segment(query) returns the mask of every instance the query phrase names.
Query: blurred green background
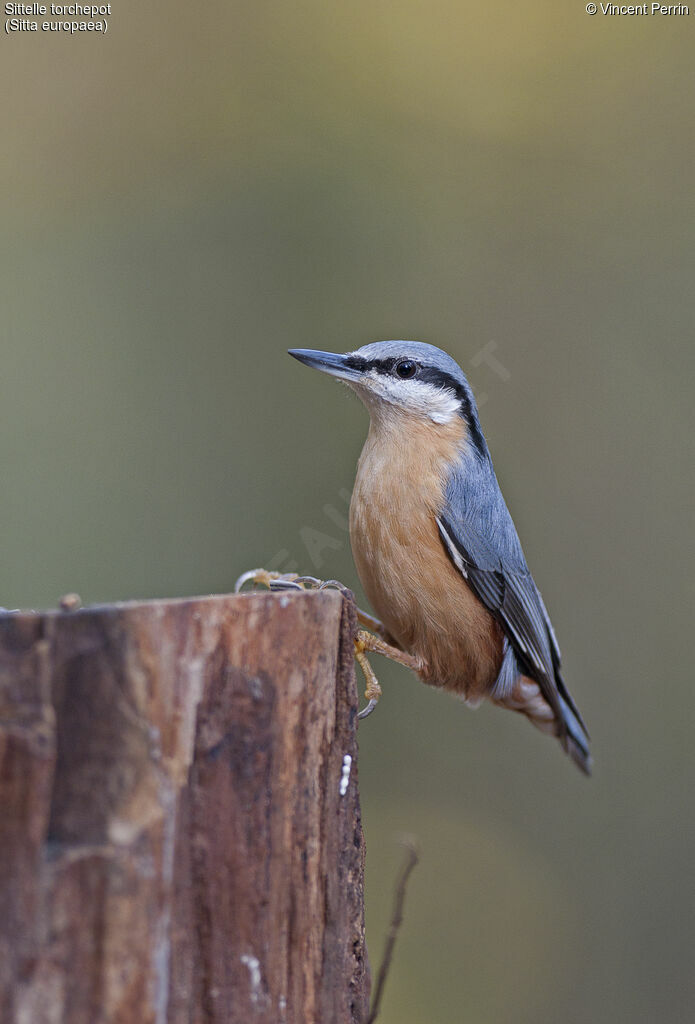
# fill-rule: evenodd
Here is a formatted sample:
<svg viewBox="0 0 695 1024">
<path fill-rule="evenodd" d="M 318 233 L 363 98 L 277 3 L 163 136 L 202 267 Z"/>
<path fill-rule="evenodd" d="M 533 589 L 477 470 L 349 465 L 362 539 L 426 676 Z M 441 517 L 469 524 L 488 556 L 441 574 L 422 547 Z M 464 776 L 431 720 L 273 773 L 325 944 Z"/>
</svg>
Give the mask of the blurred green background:
<svg viewBox="0 0 695 1024">
<path fill-rule="evenodd" d="M 692 363 L 694 14 L 689 17 L 587 17 L 583 1 L 484 4 L 379 0 L 183 4 L 114 2 L 107 36 L 4 35 L 2 44 L 3 144 L 0 160 L 2 357 L 0 379 L 1 603 L 7 607 L 51 605 L 68 589 L 91 601 L 229 590 L 243 568 L 269 563 L 356 582 L 343 522 L 367 415 L 345 390 L 288 359 L 291 345 L 344 351 L 381 338 L 418 338 L 450 350 L 470 375 L 502 485 L 561 642 L 569 685 L 592 732 L 596 772 L 587 782 L 552 743 L 521 720 L 488 707 L 474 713 L 390 665 L 378 664 L 386 696 L 360 735 L 360 777 L 368 851 L 368 937 L 373 965 L 378 966 L 400 855 L 393 836 L 402 831 L 419 835 L 422 849 L 381 1019 L 384 1024 L 623 1024 L 691 1021 L 695 994 L 692 616 Z"/>
</svg>

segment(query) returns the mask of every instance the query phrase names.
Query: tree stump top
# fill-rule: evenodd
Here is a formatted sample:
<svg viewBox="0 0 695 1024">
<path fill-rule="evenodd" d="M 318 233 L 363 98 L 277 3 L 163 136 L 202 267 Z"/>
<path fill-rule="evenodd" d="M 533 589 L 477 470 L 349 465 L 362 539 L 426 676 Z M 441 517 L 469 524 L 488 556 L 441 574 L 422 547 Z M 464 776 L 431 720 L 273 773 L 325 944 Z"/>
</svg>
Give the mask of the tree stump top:
<svg viewBox="0 0 695 1024">
<path fill-rule="evenodd" d="M 366 1015 L 369 981 L 364 938 L 363 897 L 364 850 L 357 785 L 356 692 L 352 653 L 354 611 L 351 602 L 335 591 L 266 593 L 121 603 L 76 610 L 0 615 L 0 1012 L 2 1021 L 37 1024 L 138 1024 L 359 1022 Z"/>
</svg>

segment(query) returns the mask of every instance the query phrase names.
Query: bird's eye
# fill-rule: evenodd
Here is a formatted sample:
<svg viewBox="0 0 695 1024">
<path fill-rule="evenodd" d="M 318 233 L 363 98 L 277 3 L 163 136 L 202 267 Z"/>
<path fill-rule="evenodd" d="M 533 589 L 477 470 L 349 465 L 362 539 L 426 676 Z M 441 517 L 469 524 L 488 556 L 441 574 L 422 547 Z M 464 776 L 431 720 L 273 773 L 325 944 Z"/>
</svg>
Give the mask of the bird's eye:
<svg viewBox="0 0 695 1024">
<path fill-rule="evenodd" d="M 409 379 L 415 376 L 417 369 L 417 365 L 414 361 L 405 359 L 398 362 L 395 367 L 396 374 L 402 379 Z"/>
</svg>

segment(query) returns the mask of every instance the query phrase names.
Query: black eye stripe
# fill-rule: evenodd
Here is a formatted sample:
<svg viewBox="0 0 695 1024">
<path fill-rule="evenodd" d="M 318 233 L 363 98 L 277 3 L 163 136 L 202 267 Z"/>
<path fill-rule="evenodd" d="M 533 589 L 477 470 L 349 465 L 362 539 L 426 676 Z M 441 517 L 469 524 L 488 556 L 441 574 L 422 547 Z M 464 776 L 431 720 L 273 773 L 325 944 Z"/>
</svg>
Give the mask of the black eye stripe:
<svg viewBox="0 0 695 1024">
<path fill-rule="evenodd" d="M 357 355 L 351 355 L 346 359 L 346 363 L 350 368 L 366 373 L 373 370 L 379 373 L 390 373 L 396 361 L 394 358 L 369 360 Z"/>
<path fill-rule="evenodd" d="M 418 379 L 436 386 L 446 387 L 455 392 L 458 398 L 464 397 L 465 393 L 455 378 L 446 372 L 430 366 L 418 364 L 415 360 L 405 356 L 394 358 L 375 359 L 369 360 L 359 355 L 352 355 L 347 358 L 346 362 L 349 367 L 363 373 L 374 371 L 380 374 L 391 375 L 398 363 L 413 363 L 418 371 Z"/>
<path fill-rule="evenodd" d="M 466 393 L 457 380 L 447 372 L 431 366 L 418 364 L 415 360 L 405 356 L 397 358 L 374 359 L 370 360 L 355 354 L 346 358 L 346 363 L 349 368 L 365 373 L 372 371 L 382 374 L 391 374 L 396 364 L 406 362 L 413 363 L 419 371 L 418 378 L 424 382 L 450 389 L 461 399 L 467 399 Z"/>
</svg>

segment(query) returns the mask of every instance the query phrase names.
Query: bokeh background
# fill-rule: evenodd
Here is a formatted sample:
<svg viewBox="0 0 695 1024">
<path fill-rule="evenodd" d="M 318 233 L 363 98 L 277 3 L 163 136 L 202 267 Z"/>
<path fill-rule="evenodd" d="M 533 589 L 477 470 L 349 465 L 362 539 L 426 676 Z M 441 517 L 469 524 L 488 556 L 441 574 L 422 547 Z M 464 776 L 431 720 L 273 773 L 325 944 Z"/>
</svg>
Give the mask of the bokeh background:
<svg viewBox="0 0 695 1024">
<path fill-rule="evenodd" d="M 374 966 L 380 958 L 400 853 L 393 837 L 402 832 L 419 835 L 423 860 L 414 875 L 382 1024 L 608 1024 L 691 1021 L 695 995 L 692 612 L 692 442 L 695 12 L 689 17 L 588 17 L 583 3 L 358 0 L 240 3 L 114 2 L 107 36 L 3 35 L 1 47 L 2 114 L 0 292 L 1 605 L 41 607 L 76 589 L 86 601 L 227 591 L 243 568 L 272 563 L 356 583 L 344 521 L 367 414 L 345 390 L 289 360 L 284 351 L 294 345 L 343 351 L 383 337 L 435 342 L 458 358 L 483 400 L 481 414 L 499 476 L 562 644 L 567 679 L 591 729 L 597 770 L 588 782 L 550 741 L 515 716 L 485 708 L 474 713 L 389 665 L 379 665 L 386 696 L 360 735 L 360 778 L 368 851 L 368 938 Z"/>
</svg>

